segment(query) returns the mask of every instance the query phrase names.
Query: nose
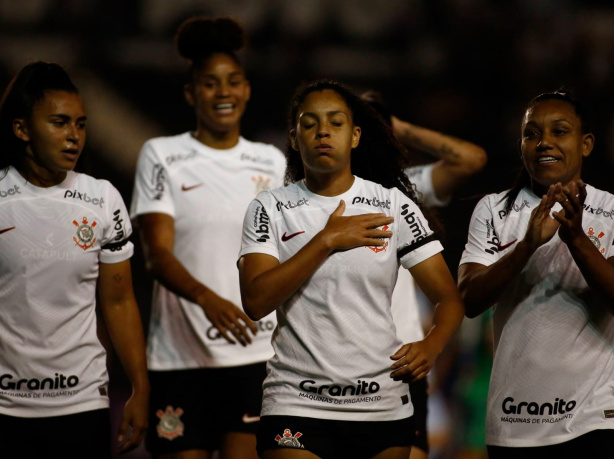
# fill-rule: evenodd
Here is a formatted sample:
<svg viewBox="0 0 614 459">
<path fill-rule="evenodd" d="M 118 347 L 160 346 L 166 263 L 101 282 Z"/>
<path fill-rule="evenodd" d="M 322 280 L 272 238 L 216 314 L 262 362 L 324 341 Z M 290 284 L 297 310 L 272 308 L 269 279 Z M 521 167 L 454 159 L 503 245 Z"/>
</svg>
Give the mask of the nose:
<svg viewBox="0 0 614 459">
<path fill-rule="evenodd" d="M 226 82 L 221 82 L 221 83 L 217 85 L 217 89 L 216 94 L 217 97 L 225 97 L 229 95 L 230 91 L 230 87 L 228 83 Z"/>
<path fill-rule="evenodd" d="M 537 144 L 537 149 L 541 151 L 551 149 L 552 147 L 552 143 L 550 138 L 547 134 L 543 134 L 540 138 L 538 143 Z"/>
<path fill-rule="evenodd" d="M 323 138 L 330 137 L 330 133 L 328 127 L 325 123 L 320 124 L 320 125 L 316 134 L 316 138 L 319 139 Z"/>
<path fill-rule="evenodd" d="M 83 134 L 81 131 L 80 127 L 73 123 L 70 123 L 68 132 L 67 137 L 70 142 L 78 144 L 80 139 Z"/>
</svg>

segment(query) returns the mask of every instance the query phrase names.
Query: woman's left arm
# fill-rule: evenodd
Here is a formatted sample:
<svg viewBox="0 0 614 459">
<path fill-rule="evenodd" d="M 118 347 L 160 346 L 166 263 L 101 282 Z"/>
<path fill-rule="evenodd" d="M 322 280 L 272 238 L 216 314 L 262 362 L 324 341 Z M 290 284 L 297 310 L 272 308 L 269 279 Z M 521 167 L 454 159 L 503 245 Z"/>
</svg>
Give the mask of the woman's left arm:
<svg viewBox="0 0 614 459">
<path fill-rule="evenodd" d="M 456 284 L 446 264 L 442 255 L 439 253 L 413 266 L 409 270 L 417 284 L 431 302 L 435 305 L 431 328 L 424 340 L 403 345 L 391 358 L 396 361 L 392 366 L 393 371 L 390 376 L 397 380 L 416 380 L 424 378 L 428 373 L 452 336 L 459 327 L 464 316 L 464 307 Z"/>
<path fill-rule="evenodd" d="M 589 238 L 582 227 L 583 206 L 586 196 L 586 185 L 580 179 L 563 187 L 560 183 L 555 185 L 555 195 L 564 210 L 553 213 L 554 218 L 560 223 L 559 236 L 567 246 L 573 258 L 590 288 L 598 293 L 603 300 L 602 305 L 610 314 L 614 314 L 614 257 L 605 258 Z"/>
<path fill-rule="evenodd" d="M 98 289 L 101 307 L 110 338 L 126 374 L 132 384 L 132 395 L 125 404 L 119 432 L 120 452 L 126 452 L 138 446 L 142 441 L 146 432 L 148 420 L 149 388 L 143 330 L 139 310 L 134 296 L 130 264 L 129 259 L 116 263 L 100 263 L 98 283 Z M 129 426 L 133 430 L 128 434 Z"/>
</svg>

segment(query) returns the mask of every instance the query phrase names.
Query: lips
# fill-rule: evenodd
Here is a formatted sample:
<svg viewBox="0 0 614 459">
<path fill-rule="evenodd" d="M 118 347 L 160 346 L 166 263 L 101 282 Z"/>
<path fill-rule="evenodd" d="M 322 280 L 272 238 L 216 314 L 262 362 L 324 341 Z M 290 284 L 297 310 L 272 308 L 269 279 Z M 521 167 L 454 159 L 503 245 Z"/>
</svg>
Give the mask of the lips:
<svg viewBox="0 0 614 459">
<path fill-rule="evenodd" d="M 327 144 L 319 144 L 315 146 L 315 150 L 316 150 L 322 153 L 326 153 L 329 152 L 333 150 L 333 147 Z"/>
<path fill-rule="evenodd" d="M 223 103 L 221 104 L 216 104 L 214 107 L 215 112 L 222 115 L 227 114 L 232 114 L 235 108 L 236 108 L 236 104 L 228 103 Z"/>
<path fill-rule="evenodd" d="M 537 158 L 536 162 L 539 164 L 551 164 L 560 161 L 560 159 L 553 157 L 555 156 L 545 155 L 547 156 L 542 156 Z"/>
</svg>

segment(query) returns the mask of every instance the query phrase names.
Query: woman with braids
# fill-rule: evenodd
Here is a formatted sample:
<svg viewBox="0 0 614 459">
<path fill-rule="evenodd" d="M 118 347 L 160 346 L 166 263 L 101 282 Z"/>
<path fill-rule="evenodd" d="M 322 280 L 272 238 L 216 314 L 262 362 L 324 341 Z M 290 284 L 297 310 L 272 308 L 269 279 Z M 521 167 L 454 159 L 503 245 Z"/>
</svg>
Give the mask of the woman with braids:
<svg viewBox="0 0 614 459">
<path fill-rule="evenodd" d="M 156 457 L 207 458 L 217 449 L 222 459 L 256 457 L 256 437 L 266 360 L 273 354 L 270 342 L 276 319 L 272 315 L 255 325 L 242 310 L 236 258 L 240 248 L 242 218 L 249 203 L 261 190 L 282 184 L 285 165 L 283 154 L 273 146 L 249 141 L 240 136 L 240 123 L 250 96 L 250 85 L 235 52 L 243 46 L 244 34 L 241 26 L 231 19 L 194 17 L 187 20 L 177 29 L 176 42 L 180 54 L 191 61 L 184 93 L 186 101 L 194 108 L 196 129 L 176 136 L 151 139 L 144 145 L 139 158 L 131 212 L 138 222 L 148 268 L 155 280 L 147 353 L 152 389 L 150 427 L 146 446 Z"/>
<path fill-rule="evenodd" d="M 584 109 L 567 91 L 540 94 L 529 103 L 522 121 L 520 146 L 524 170 L 518 185 L 507 191 L 486 196 L 477 205 L 471 220 L 467 245 L 460 262 L 459 283 L 469 317 L 474 317 L 493 306 L 495 354 L 488 399 L 486 439 L 490 458 L 521 458 L 578 457 L 589 453 L 591 458 L 611 458 L 614 441 L 614 222 L 614 196 L 584 183 L 581 177 L 583 161 L 592 152 L 594 140 Z"/>
<path fill-rule="evenodd" d="M 348 88 L 336 82 L 323 80 L 299 88 L 292 102 L 289 117 L 287 187 L 263 192 L 252 202 L 246 214 L 239 265 L 243 303 L 247 313 L 256 321 L 276 309 L 278 324 L 273 340 L 275 355 L 268 363 L 257 448 L 263 458 L 408 458 L 413 438 L 412 415 L 413 409 L 406 380 L 424 378 L 461 321 L 464 312 L 459 293 L 441 255 L 441 248 L 416 202 L 410 183 L 400 167 L 401 149 L 381 118 Z M 409 270 L 436 307 L 433 327 L 423 341 L 404 345 L 396 336 L 390 310 L 390 301 L 400 264 Z"/>
<path fill-rule="evenodd" d="M 8 456 L 29 458 L 48 457 L 109 459 L 112 453 L 106 353 L 97 335 L 96 295 L 113 346 L 132 385 L 132 394 L 124 408 L 119 434 L 119 450 L 125 452 L 140 444 L 146 432 L 149 394 L 143 333 L 139 312 L 133 292 L 130 262 L 133 246 L 129 239 L 132 230 L 121 195 L 109 182 L 73 171 L 84 147 L 86 135 L 86 112 L 77 89 L 63 68 L 53 63 L 35 62 L 23 67 L 6 89 L 0 107 L 0 314 L 0 440 Z"/>
</svg>

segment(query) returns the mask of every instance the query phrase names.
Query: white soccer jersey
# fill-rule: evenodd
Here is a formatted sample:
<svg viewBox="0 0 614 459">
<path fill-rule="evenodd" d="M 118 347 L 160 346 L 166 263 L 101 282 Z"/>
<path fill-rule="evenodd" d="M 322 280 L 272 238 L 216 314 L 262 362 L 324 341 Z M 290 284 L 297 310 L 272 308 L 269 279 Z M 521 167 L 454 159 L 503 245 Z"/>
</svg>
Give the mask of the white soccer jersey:
<svg viewBox="0 0 614 459">
<path fill-rule="evenodd" d="M 351 188 L 340 196 L 326 197 L 311 193 L 301 181 L 287 187 L 261 193 L 251 204 L 245 217 L 241 256 L 252 253 L 261 253 L 273 256 L 282 263 L 294 255 L 324 227 L 330 215 L 343 199 L 346 204 L 345 215 L 383 212 L 394 217 L 396 221 L 388 226 L 394 234 L 383 247 L 360 247 L 331 254 L 304 285 L 277 310 L 278 327 L 273 340 L 275 355 L 268 363 L 268 373 L 265 381 L 262 415 L 290 415 L 343 420 L 393 420 L 411 416 L 413 412 L 406 384 L 390 379 L 390 357 L 402 344 L 397 337 L 390 310 L 390 301 L 400 264 L 408 269 L 441 251 L 441 244 L 432 238 L 432 233 L 417 206 L 397 189 L 386 189 L 379 185 L 356 177 Z"/>
<path fill-rule="evenodd" d="M 424 336 L 420 314 L 420 310 L 429 310 L 432 306 L 428 299 L 416 284 L 410 273 L 405 269 L 400 269 L 396 285 L 393 293 L 391 306 L 393 318 L 397 328 L 398 336 L 404 344 L 422 340 Z M 441 201 L 436 195 L 433 187 L 432 176 L 432 170 L 436 163 L 408 168 L 404 171 L 419 193 L 423 203 L 427 207 L 441 207 L 447 205 L 448 201 Z"/>
<path fill-rule="evenodd" d="M 118 263 L 132 256 L 133 247 L 128 238 L 132 231 L 125 206 L 118 192 L 109 182 L 70 171 L 63 183 L 47 188 L 40 188 L 29 183 L 12 167 L 0 182 L 0 414 L 22 417 L 43 417 L 64 415 L 108 407 L 108 381 L 105 350 L 97 338 L 95 304 L 95 292 L 100 263 Z"/>
<path fill-rule="evenodd" d="M 552 240 L 540 247 L 530 259 L 520 275 L 512 278 L 493 310 L 495 353 L 488 400 L 486 442 L 491 445 L 514 447 L 543 446 L 565 442 L 593 430 L 614 428 L 614 317 L 606 312 L 584 280 L 566 245 L 562 242 L 557 233 Z M 527 188 L 520 192 L 509 215 L 505 214 L 503 193 L 488 195 L 479 202 L 472 216 L 467 245 L 459 263 L 477 263 L 488 266 L 512 250 L 525 235 L 531 212 L 540 202 L 540 198 Z M 614 196 L 587 185 L 582 227 L 605 258 L 614 257 Z"/>
<path fill-rule="evenodd" d="M 241 138 L 235 147 L 225 150 L 213 149 L 203 145 L 188 132 L 177 136 L 157 138 L 145 143 L 139 158 L 131 210 L 132 218 L 145 213 L 164 213 L 173 217 L 175 224 L 174 255 L 193 276 L 217 294 L 240 307 L 241 303 L 236 258 L 240 245 L 243 216 L 251 200 L 262 190 L 282 185 L 285 168 L 285 157 L 275 146 L 252 142 Z M 272 354 L 270 339 L 276 323 L 273 313 L 258 323 L 259 330 L 252 343 L 246 348 L 228 343 L 206 317 L 201 307 L 173 293 L 155 281 L 147 350 L 149 370 L 174 370 L 191 368 L 239 366 L 267 360 Z"/>
</svg>

